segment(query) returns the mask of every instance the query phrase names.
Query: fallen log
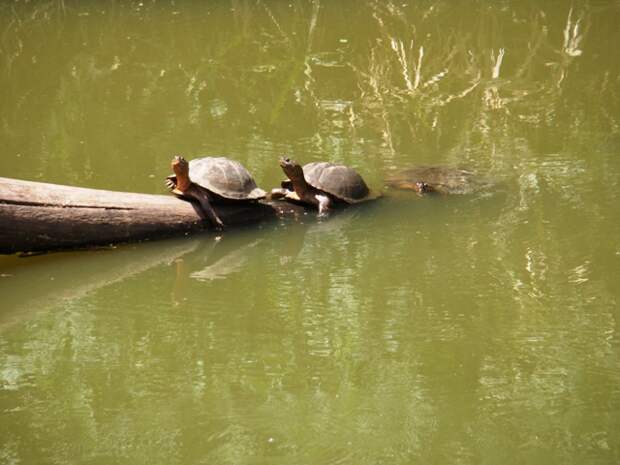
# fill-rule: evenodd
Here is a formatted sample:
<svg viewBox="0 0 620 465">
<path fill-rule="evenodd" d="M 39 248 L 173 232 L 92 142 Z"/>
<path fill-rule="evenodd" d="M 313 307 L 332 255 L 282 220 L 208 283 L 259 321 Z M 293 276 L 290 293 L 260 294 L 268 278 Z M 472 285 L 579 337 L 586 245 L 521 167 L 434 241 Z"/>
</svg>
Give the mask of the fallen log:
<svg viewBox="0 0 620 465">
<path fill-rule="evenodd" d="M 18 180 L 0 177 L 0 254 L 8 254 L 109 245 L 117 243 L 151 239 L 210 229 L 210 224 L 204 218 L 198 206 L 170 195 L 156 195 L 109 191 Z M 295 216 L 303 213 L 305 208 L 282 202 L 259 202 L 254 204 L 224 205 L 215 205 L 218 214 L 227 227 L 245 225 L 284 216 Z"/>
</svg>

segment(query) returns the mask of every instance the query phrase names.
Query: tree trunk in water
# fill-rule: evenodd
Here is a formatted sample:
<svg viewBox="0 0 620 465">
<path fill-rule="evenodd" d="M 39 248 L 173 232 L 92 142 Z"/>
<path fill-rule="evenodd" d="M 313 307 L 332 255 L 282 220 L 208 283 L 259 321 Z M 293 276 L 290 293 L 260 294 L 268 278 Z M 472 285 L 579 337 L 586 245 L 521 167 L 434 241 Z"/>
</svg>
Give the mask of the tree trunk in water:
<svg viewBox="0 0 620 465">
<path fill-rule="evenodd" d="M 151 239 L 196 231 L 212 229 L 209 222 L 204 218 L 198 206 L 170 195 L 155 195 L 108 191 L 17 180 L 0 177 L 0 254 L 6 254 L 107 245 L 123 242 Z M 227 227 L 245 225 L 282 216 L 296 216 L 304 213 L 304 208 L 283 202 L 259 202 L 254 204 L 244 203 L 229 205 L 215 205 L 218 214 Z"/>
</svg>

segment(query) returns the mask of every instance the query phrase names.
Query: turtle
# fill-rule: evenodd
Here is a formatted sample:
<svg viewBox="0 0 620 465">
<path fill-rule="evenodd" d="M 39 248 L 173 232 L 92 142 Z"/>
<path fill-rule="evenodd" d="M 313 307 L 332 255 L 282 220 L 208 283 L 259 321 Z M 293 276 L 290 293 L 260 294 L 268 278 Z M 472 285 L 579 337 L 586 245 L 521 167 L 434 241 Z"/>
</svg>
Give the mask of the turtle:
<svg viewBox="0 0 620 465">
<path fill-rule="evenodd" d="M 327 162 L 313 162 L 303 166 L 287 157 L 282 157 L 278 162 L 289 179 L 282 183 L 282 188 L 271 190 L 271 198 L 283 198 L 296 202 L 317 206 L 319 216 L 325 216 L 334 203 L 347 204 L 355 204 L 374 199 L 379 196 L 372 193 L 363 179 L 355 170 L 346 166 Z"/>
<path fill-rule="evenodd" d="M 428 193 L 451 194 L 468 194 L 473 193 L 482 189 L 489 184 L 489 182 L 477 177 L 474 172 L 466 169 L 448 166 L 421 166 L 408 169 L 404 169 L 386 179 L 387 186 L 397 189 L 412 190 L 421 195 Z"/>
<path fill-rule="evenodd" d="M 199 202 L 203 213 L 217 229 L 222 229 L 224 225 L 211 204 L 246 201 L 254 201 L 264 198 L 267 192 L 258 188 L 253 178 L 246 168 L 239 162 L 223 157 L 206 157 L 193 159 L 188 162 L 183 156 L 178 155 L 173 158 L 171 165 L 174 174 L 166 177 L 166 185 L 174 194 L 182 198 Z"/>
</svg>

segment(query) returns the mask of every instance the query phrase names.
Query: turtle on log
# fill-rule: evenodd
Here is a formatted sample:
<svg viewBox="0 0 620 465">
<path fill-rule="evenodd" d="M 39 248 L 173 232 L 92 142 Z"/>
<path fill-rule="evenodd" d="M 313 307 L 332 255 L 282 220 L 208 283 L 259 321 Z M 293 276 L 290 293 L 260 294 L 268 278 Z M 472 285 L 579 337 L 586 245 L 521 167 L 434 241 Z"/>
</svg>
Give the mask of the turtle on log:
<svg viewBox="0 0 620 465">
<path fill-rule="evenodd" d="M 202 211 L 216 229 L 222 229 L 224 225 L 211 204 L 244 201 L 255 201 L 266 197 L 266 192 L 258 187 L 248 170 L 239 162 L 223 157 L 208 157 L 193 159 L 188 162 L 181 156 L 175 156 L 170 164 L 174 173 L 166 178 L 166 185 L 175 195 L 188 200 L 195 200 L 200 204 Z"/>
<path fill-rule="evenodd" d="M 335 203 L 344 204 L 356 204 L 377 198 L 378 195 L 372 193 L 361 176 L 353 169 L 346 166 L 327 162 L 315 162 L 307 164 L 303 167 L 296 161 L 283 157 L 278 161 L 288 179 L 282 183 L 282 188 L 271 190 L 271 198 L 279 198 L 316 206 L 319 211 L 319 216 L 325 216 Z"/>
</svg>

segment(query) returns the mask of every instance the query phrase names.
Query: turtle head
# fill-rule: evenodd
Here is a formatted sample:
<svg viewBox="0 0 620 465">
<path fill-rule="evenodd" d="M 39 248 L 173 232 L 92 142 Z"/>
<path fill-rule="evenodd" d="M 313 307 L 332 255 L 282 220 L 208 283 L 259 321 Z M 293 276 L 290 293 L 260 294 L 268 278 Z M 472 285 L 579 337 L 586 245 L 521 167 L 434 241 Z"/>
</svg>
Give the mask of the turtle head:
<svg viewBox="0 0 620 465">
<path fill-rule="evenodd" d="M 304 179 L 303 169 L 299 163 L 286 157 L 280 157 L 279 163 L 282 169 L 288 178 L 293 182 Z"/>
<path fill-rule="evenodd" d="M 186 176 L 189 172 L 189 165 L 185 158 L 179 155 L 175 155 L 171 163 L 171 167 L 174 172 L 177 176 L 185 174 Z"/>
<path fill-rule="evenodd" d="M 421 181 L 419 181 L 415 183 L 415 191 L 420 194 L 432 192 L 435 190 L 428 183 Z"/>
<path fill-rule="evenodd" d="M 186 189 L 189 185 L 191 181 L 189 177 L 189 164 L 183 156 L 175 155 L 171 163 L 171 167 L 177 178 L 177 188 L 182 191 Z"/>
</svg>

